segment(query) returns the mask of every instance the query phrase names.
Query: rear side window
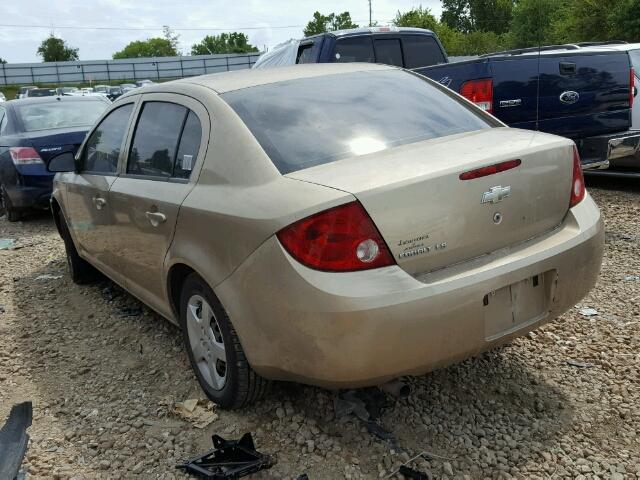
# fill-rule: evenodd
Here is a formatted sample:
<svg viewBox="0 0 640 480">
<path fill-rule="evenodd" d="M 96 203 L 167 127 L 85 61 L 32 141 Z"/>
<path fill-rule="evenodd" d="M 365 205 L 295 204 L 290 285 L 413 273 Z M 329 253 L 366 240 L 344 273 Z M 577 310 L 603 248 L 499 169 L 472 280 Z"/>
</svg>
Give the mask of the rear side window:
<svg viewBox="0 0 640 480">
<path fill-rule="evenodd" d="M 438 64 L 445 61 L 444 56 L 440 47 L 434 37 L 423 35 L 407 35 L 402 38 L 405 63 L 405 68 L 415 68 Z"/>
<path fill-rule="evenodd" d="M 118 159 L 126 131 L 129 125 L 129 121 L 133 108 L 133 104 L 128 104 L 114 110 L 107 115 L 93 132 L 87 141 L 85 148 L 85 152 L 83 164 L 83 170 L 94 173 L 107 174 L 115 174 L 117 170 Z"/>
<path fill-rule="evenodd" d="M 197 115 L 185 107 L 174 103 L 150 101 L 145 102 L 137 124 L 127 163 L 127 173 L 155 177 L 170 177 L 188 179 L 195 163 L 198 154 L 202 133 L 201 125 Z"/>
<path fill-rule="evenodd" d="M 376 63 L 379 63 L 403 67 L 402 51 L 399 39 L 376 39 L 374 42 L 375 47 Z"/>
<path fill-rule="evenodd" d="M 351 157 L 385 150 L 397 146 L 460 133 L 491 128 L 490 117 L 478 113 L 461 101 L 437 87 L 421 76 L 397 69 L 389 69 L 382 71 L 366 71 L 292 80 L 227 92 L 221 96 L 238 114 L 282 174 Z"/>
<path fill-rule="evenodd" d="M 366 34 L 365 36 L 350 37 L 338 39 L 336 43 L 333 61 L 342 63 L 355 62 L 374 62 L 374 55 L 372 37 Z"/>
<path fill-rule="evenodd" d="M 188 179 L 192 170 L 198 154 L 202 135 L 202 131 L 200 121 L 195 113 L 189 111 L 184 127 L 178 150 L 172 177 Z"/>
<path fill-rule="evenodd" d="M 127 173 L 139 175 L 170 177 L 173 173 L 173 168 L 181 132 L 187 111 L 185 107 L 176 104 L 164 102 L 146 102 L 140 115 L 128 159 L 127 166 Z"/>
</svg>

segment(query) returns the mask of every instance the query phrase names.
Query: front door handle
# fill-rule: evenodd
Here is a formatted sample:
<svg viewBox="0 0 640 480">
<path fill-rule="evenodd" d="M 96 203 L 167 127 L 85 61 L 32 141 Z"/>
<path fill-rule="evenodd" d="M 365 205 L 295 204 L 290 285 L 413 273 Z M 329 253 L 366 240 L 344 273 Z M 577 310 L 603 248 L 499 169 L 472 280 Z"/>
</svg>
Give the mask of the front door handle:
<svg viewBox="0 0 640 480">
<path fill-rule="evenodd" d="M 153 227 L 158 227 L 162 222 L 163 224 L 166 220 L 166 216 L 162 213 L 158 212 L 154 212 L 147 211 L 146 216 Z"/>
<path fill-rule="evenodd" d="M 106 204 L 107 203 L 105 199 L 101 197 L 97 196 L 92 199 L 95 206 L 98 210 L 101 210 Z"/>
</svg>

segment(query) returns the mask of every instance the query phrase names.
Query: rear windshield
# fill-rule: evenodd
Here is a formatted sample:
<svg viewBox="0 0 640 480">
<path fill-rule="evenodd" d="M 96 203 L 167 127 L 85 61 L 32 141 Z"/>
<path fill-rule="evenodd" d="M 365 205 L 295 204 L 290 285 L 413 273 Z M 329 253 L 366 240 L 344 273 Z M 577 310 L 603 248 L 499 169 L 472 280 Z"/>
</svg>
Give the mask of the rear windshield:
<svg viewBox="0 0 640 480">
<path fill-rule="evenodd" d="M 226 93 L 221 96 L 236 112 L 248 127 L 279 170 L 283 174 L 351 157 L 388 149 L 397 146 L 460 133 L 490 128 L 490 124 L 481 115 L 432 85 L 420 76 L 399 70 L 361 72 L 300 79 L 252 87 Z"/>
<path fill-rule="evenodd" d="M 91 126 L 109 105 L 105 102 L 92 100 L 67 102 L 55 100 L 49 103 L 35 103 L 16 106 L 16 111 L 24 126 L 24 130 L 28 132 L 42 130 L 87 126 Z"/>
</svg>

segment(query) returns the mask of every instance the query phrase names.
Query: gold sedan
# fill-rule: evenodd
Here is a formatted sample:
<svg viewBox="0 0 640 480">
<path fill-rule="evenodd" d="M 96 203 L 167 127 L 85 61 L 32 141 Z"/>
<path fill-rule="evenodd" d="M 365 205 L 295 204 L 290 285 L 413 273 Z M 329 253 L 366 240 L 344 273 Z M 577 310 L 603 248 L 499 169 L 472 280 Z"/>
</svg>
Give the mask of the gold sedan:
<svg viewBox="0 0 640 480">
<path fill-rule="evenodd" d="M 57 172 L 51 205 L 66 248 L 73 281 L 89 281 L 97 269 L 181 328 L 194 372 L 207 395 L 222 407 L 239 408 L 261 397 L 269 380 L 295 381 L 332 388 L 378 385 L 406 374 L 422 374 L 503 343 L 559 316 L 586 295 L 598 276 L 603 252 L 603 225 L 598 208 L 586 192 L 576 148 L 570 140 L 546 134 L 509 128 L 452 91 L 423 77 L 394 67 L 366 64 L 322 64 L 208 75 L 135 89 L 117 100 L 91 131 L 75 158 L 65 153 L 50 161 L 49 169 Z"/>
</svg>

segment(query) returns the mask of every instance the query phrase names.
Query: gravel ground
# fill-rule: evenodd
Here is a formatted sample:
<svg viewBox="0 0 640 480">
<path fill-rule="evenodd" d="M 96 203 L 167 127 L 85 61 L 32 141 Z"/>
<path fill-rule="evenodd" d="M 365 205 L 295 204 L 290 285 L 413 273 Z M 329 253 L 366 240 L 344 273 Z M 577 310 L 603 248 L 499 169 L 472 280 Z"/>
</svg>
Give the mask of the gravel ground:
<svg viewBox="0 0 640 480">
<path fill-rule="evenodd" d="M 15 238 L 18 249 L 0 251 L 0 424 L 14 402 L 33 400 L 34 418 L 25 468 L 33 478 L 184 478 L 174 467 L 179 460 L 209 450 L 211 433 L 238 439 L 243 432 L 252 431 L 260 451 L 278 455 L 278 464 L 255 478 L 295 478 L 305 472 L 313 479 L 360 478 L 386 478 L 403 462 L 424 451 L 430 453 L 412 464 L 435 478 L 538 478 L 615 479 L 640 478 L 640 187 L 634 182 L 592 182 L 590 189 L 606 219 L 606 248 L 602 273 L 596 288 L 581 304 L 551 324 L 503 348 L 422 377 L 408 379 L 415 391 L 409 398 L 391 403 L 383 412 L 381 422 L 396 437 L 397 448 L 373 438 L 354 416 L 334 417 L 334 393 L 300 385 L 276 385 L 264 402 L 240 412 L 217 411 L 217 420 L 200 430 L 171 411 L 177 402 L 199 397 L 204 410 L 209 408 L 191 372 L 177 329 L 106 280 L 91 286 L 74 286 L 67 275 L 63 246 L 48 215 L 40 215 L 12 225 L 0 218 L 0 238 Z M 596 308 L 598 315 L 589 318 L 578 313 L 584 307 Z"/>
</svg>

